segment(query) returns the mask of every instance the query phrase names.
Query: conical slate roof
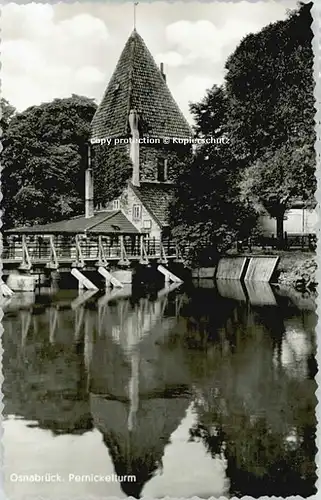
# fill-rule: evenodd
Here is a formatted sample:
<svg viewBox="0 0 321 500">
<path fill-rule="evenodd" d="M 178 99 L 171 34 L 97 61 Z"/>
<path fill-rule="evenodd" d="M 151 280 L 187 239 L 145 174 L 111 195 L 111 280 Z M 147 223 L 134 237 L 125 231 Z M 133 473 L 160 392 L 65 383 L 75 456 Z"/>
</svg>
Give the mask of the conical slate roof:
<svg viewBox="0 0 321 500">
<path fill-rule="evenodd" d="M 165 446 L 169 444 L 171 435 L 177 428 L 183 419 L 190 404 L 190 400 L 186 397 L 170 398 L 153 398 L 140 400 L 133 431 L 128 430 L 129 403 L 107 398 L 98 395 L 90 394 L 90 401 L 91 412 L 95 426 L 103 434 L 103 440 L 108 449 L 115 468 L 115 473 L 119 476 L 128 476 L 133 475 L 137 478 L 135 482 L 121 481 L 120 486 L 126 494 L 135 498 L 140 498 L 144 486 L 153 476 L 157 469 L 161 469 Z"/>
<path fill-rule="evenodd" d="M 171 94 L 166 84 L 165 79 L 140 35 L 134 30 L 130 36 L 123 50 L 100 105 L 94 115 L 91 127 L 91 138 L 122 137 L 126 136 L 130 132 L 128 119 L 130 110 L 135 109 L 140 117 L 141 134 L 148 135 L 152 137 L 172 137 L 185 138 L 191 136 L 191 129 Z"/>
</svg>

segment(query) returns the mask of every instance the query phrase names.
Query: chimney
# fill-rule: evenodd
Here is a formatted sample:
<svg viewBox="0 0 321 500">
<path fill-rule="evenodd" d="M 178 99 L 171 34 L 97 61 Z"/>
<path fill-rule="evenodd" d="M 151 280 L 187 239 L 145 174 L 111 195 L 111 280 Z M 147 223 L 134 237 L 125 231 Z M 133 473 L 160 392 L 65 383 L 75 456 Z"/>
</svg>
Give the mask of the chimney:
<svg viewBox="0 0 321 500">
<path fill-rule="evenodd" d="M 162 75 L 165 82 L 166 82 L 166 76 L 164 72 L 164 65 L 162 61 L 160 64 L 160 71 Z"/>
<path fill-rule="evenodd" d="M 138 127 L 139 117 L 136 110 L 131 110 L 129 116 L 129 121 L 131 132 L 132 138 L 131 136 L 130 153 L 130 157 L 133 164 L 132 183 L 135 186 L 140 187 L 140 177 L 139 154 L 139 132 Z"/>
<path fill-rule="evenodd" d="M 93 216 L 94 215 L 93 194 L 93 178 L 91 166 L 91 153 L 90 144 L 88 144 L 88 150 L 87 148 L 88 155 L 87 160 L 88 158 L 87 168 L 85 172 L 85 218 L 89 218 Z"/>
</svg>

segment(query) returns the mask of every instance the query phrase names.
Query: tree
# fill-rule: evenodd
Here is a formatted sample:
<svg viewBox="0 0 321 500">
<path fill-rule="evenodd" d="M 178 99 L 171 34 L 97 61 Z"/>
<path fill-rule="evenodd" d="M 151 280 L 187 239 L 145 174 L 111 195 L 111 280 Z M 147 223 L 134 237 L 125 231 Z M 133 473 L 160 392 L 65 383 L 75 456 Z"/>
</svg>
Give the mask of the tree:
<svg viewBox="0 0 321 500">
<path fill-rule="evenodd" d="M 240 184 L 242 196 L 245 200 L 249 200 L 257 205 L 262 204 L 269 214 L 277 220 L 277 236 L 280 241 L 283 237 L 283 223 L 285 212 L 292 205 L 294 201 L 303 200 L 306 206 L 314 206 L 314 193 L 316 185 L 314 170 L 315 155 L 313 149 L 307 144 L 301 144 L 297 143 L 286 143 L 274 152 L 268 152 L 260 159 L 245 170 Z"/>
<path fill-rule="evenodd" d="M 6 131 L 12 118 L 16 111 L 14 107 L 6 99 L 2 98 L 0 100 L 1 116 L 0 125 L 3 133 L 4 132 Z"/>
<path fill-rule="evenodd" d="M 190 103 L 190 109 L 194 117 L 196 123 L 194 128 L 197 136 L 201 138 L 212 137 L 217 139 L 228 135 L 228 124 L 229 104 L 225 88 L 222 86 L 213 85 L 213 87 L 207 91 L 203 99 L 198 103 Z"/>
<path fill-rule="evenodd" d="M 314 120 L 315 110 L 313 71 L 312 33 L 311 28 L 312 17 L 310 12 L 312 3 L 301 5 L 299 9 L 291 13 L 286 20 L 271 24 L 258 33 L 247 36 L 226 62 L 226 91 L 229 104 L 229 127 L 231 134 L 231 145 L 234 155 L 244 159 L 249 166 L 244 172 L 242 187 L 245 197 L 254 202 L 260 202 L 277 221 L 277 231 L 279 238 L 283 238 L 283 220 L 285 211 L 290 208 L 294 200 L 303 201 L 307 206 L 313 202 L 316 184 L 314 175 L 315 167 L 314 145 L 315 141 Z"/>
<path fill-rule="evenodd" d="M 87 146 L 91 121 L 96 109 L 94 100 L 73 94 L 71 98 L 56 99 L 51 102 L 31 107 L 21 113 L 15 114 L 10 121 L 3 140 L 4 146 L 2 157 L 3 170 L 2 177 L 3 207 L 5 211 L 4 222 L 6 227 L 23 224 L 45 223 L 76 215 L 84 211 L 84 173 L 87 163 Z"/>
<path fill-rule="evenodd" d="M 203 147 L 196 155 L 189 169 L 180 178 L 176 192 L 176 196 L 171 209 L 172 232 L 174 236 L 181 245 L 189 248 L 189 260 L 193 263 L 206 264 L 215 263 L 220 254 L 230 248 L 238 238 L 247 238 L 255 224 L 255 215 L 252 209 L 248 208 L 240 202 L 238 190 L 235 181 L 234 162 L 225 146 L 219 153 L 210 151 Z"/>
<path fill-rule="evenodd" d="M 191 105 L 191 110 L 196 120 L 195 132 L 200 140 L 212 137 L 213 141 L 209 143 L 205 142 L 198 147 L 191 162 L 186 165 L 178 180 L 175 197 L 170 210 L 172 231 L 173 235 L 181 245 L 189 248 L 189 260 L 193 263 L 215 263 L 219 254 L 229 249 L 238 238 L 247 238 L 256 224 L 256 218 L 253 209 L 241 201 L 238 186 L 238 178 L 241 162 L 233 156 L 229 143 L 228 126 L 228 104 L 224 88 L 215 86 L 205 94 L 203 101 Z"/>
</svg>

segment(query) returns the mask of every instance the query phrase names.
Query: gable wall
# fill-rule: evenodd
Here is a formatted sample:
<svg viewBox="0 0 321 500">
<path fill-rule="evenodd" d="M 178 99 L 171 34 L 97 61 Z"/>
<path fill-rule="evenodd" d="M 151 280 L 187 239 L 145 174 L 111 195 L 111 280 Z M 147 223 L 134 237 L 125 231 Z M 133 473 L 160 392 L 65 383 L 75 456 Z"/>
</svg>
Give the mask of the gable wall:
<svg viewBox="0 0 321 500">
<path fill-rule="evenodd" d="M 131 188 L 132 187 L 127 187 L 123 192 L 120 198 L 120 208 L 126 216 L 133 224 L 138 229 L 143 232 L 144 220 L 151 220 L 151 229 L 149 233 L 150 237 L 154 237 L 157 239 L 161 239 L 161 228 L 157 222 L 153 218 L 149 212 Z M 141 206 L 141 219 L 138 221 L 133 219 L 133 205 L 137 205 Z M 111 203 L 108 208 L 111 209 Z"/>
</svg>

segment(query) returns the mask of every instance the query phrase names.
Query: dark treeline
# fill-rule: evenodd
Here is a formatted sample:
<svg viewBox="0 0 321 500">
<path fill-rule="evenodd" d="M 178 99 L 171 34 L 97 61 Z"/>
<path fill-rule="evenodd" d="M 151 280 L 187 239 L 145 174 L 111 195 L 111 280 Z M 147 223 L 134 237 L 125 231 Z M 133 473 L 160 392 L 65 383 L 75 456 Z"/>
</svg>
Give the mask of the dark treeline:
<svg viewBox="0 0 321 500">
<path fill-rule="evenodd" d="M 198 260 L 216 258 L 217 251 L 226 250 L 237 239 L 244 238 L 258 231 L 256 221 L 258 214 L 264 212 L 277 219 L 277 236 L 282 239 L 284 213 L 299 199 L 308 207 L 313 206 L 316 181 L 314 174 L 315 167 L 314 94 L 311 12 L 312 3 L 302 5 L 288 15 L 287 19 L 269 25 L 256 34 L 246 36 L 226 62 L 224 84 L 219 87 L 214 85 L 200 102 L 190 106 L 196 123 L 195 132 L 201 138 L 212 137 L 225 140 L 225 144 L 204 144 L 199 147 L 191 163 L 181 176 L 172 210 L 172 224 L 174 233 L 180 242 L 192 242 L 190 258 Z"/>
</svg>

